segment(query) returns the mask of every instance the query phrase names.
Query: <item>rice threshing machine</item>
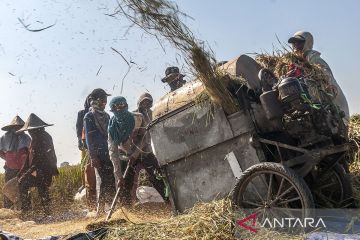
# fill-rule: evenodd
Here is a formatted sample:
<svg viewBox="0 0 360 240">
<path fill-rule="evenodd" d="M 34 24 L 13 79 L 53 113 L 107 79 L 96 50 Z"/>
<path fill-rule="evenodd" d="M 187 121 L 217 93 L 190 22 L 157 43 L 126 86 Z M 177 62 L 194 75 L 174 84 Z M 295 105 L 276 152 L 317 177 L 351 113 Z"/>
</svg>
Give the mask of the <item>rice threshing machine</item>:
<svg viewBox="0 0 360 240">
<path fill-rule="evenodd" d="M 207 202 L 231 195 L 234 205 L 245 208 L 270 208 L 274 207 L 304 209 L 319 207 L 341 207 L 348 206 L 352 195 L 350 181 L 344 169 L 344 158 L 348 149 L 346 128 L 342 120 L 342 114 L 332 102 L 327 94 L 318 89 L 316 83 L 310 79 L 292 78 L 275 79 L 272 73 L 262 67 L 249 56 L 243 55 L 222 65 L 221 69 L 228 74 L 243 79 L 242 83 L 236 81 L 228 88 L 240 106 L 236 113 L 226 113 L 221 105 L 217 105 L 210 102 L 198 103 L 196 98 L 206 89 L 199 80 L 189 82 L 181 88 L 164 96 L 154 105 L 153 120 L 150 129 L 153 150 L 163 170 L 169 185 L 172 205 L 176 211 L 181 212 L 200 201 Z"/>
</svg>

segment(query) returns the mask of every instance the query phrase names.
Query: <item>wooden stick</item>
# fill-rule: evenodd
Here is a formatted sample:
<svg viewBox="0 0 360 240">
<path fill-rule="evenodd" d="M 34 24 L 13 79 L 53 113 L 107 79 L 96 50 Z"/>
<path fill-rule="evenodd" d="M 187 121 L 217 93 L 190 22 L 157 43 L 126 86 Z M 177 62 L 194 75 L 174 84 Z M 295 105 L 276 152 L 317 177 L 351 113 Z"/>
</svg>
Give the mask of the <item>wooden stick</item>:
<svg viewBox="0 0 360 240">
<path fill-rule="evenodd" d="M 117 199 L 118 199 L 120 193 L 121 187 L 119 186 L 117 190 L 114 198 L 112 202 L 111 207 L 107 215 L 106 220 L 107 222 L 110 219 L 115 208 Z M 123 178 L 124 180 L 127 175 L 130 165 L 130 160 L 123 175 Z"/>
</svg>

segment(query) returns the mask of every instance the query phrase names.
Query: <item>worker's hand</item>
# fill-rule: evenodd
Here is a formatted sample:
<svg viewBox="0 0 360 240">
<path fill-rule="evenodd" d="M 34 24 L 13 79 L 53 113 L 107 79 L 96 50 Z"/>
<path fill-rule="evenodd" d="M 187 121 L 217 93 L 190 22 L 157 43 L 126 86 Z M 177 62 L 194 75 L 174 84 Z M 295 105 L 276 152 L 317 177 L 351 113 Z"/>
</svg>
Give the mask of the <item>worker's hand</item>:
<svg viewBox="0 0 360 240">
<path fill-rule="evenodd" d="M 99 168 L 101 165 L 100 159 L 96 157 L 94 157 L 90 159 L 91 161 L 91 166 L 95 168 Z"/>
<path fill-rule="evenodd" d="M 129 159 L 129 163 L 128 163 L 130 167 L 135 165 L 136 161 L 136 160 L 137 159 L 132 156 L 130 156 Z"/>
<path fill-rule="evenodd" d="M 35 177 L 37 176 L 37 171 L 36 170 L 32 172 L 31 175 Z"/>
</svg>

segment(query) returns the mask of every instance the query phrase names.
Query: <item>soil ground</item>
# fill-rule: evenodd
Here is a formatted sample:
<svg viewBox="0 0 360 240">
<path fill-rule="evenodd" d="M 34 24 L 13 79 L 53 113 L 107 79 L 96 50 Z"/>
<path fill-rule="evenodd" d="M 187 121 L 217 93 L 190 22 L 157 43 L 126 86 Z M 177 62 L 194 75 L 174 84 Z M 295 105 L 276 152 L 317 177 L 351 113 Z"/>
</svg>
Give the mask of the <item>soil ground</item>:
<svg viewBox="0 0 360 240">
<path fill-rule="evenodd" d="M 44 238 L 50 236 L 59 236 L 70 235 L 98 228 L 107 224 L 105 221 L 105 215 L 95 220 L 95 217 L 87 217 L 87 211 L 78 207 L 71 210 L 60 212 L 49 217 L 42 216 L 39 214 L 35 214 L 32 216 L 22 217 L 19 213 L 6 209 L 0 209 L 0 230 L 5 231 L 26 239 L 35 239 Z M 112 216 L 110 223 L 118 223 L 123 221 L 127 218 L 132 222 L 137 223 L 141 223 L 157 221 L 171 217 L 172 215 L 171 207 L 169 205 L 161 204 L 142 204 L 127 209 L 123 208 L 126 215 L 125 217 L 121 209 L 117 209 Z"/>
</svg>

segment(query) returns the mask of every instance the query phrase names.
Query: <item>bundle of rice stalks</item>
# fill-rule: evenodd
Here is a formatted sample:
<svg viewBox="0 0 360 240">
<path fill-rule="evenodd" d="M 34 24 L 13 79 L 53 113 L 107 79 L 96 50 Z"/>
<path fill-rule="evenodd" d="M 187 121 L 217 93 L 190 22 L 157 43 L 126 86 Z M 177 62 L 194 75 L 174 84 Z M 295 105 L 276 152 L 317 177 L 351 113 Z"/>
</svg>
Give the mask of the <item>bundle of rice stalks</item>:
<svg viewBox="0 0 360 240">
<path fill-rule="evenodd" d="M 134 25 L 138 26 L 148 33 L 152 35 L 159 40 L 158 36 L 164 37 L 175 47 L 183 53 L 187 62 L 192 68 L 194 76 L 198 78 L 204 84 L 208 94 L 215 103 L 221 104 L 224 109 L 227 113 L 233 113 L 238 110 L 236 101 L 231 95 L 223 81 L 226 78 L 216 71 L 216 62 L 212 51 L 205 49 L 200 41 L 196 39 L 191 31 L 183 22 L 181 17 L 189 17 L 179 10 L 177 5 L 167 0 L 124 0 L 119 4 L 117 12 L 127 17 Z"/>
<path fill-rule="evenodd" d="M 121 228 L 111 229 L 110 232 L 106 238 L 109 239 L 234 239 L 233 234 L 233 212 L 232 212 L 230 200 L 221 200 L 210 203 L 203 203 L 195 205 L 194 207 L 185 214 L 165 219 L 156 223 L 132 224 L 123 225 Z"/>
<path fill-rule="evenodd" d="M 326 90 L 329 86 L 328 78 L 320 67 L 316 65 L 310 64 L 304 60 L 304 58 L 292 52 L 288 51 L 285 48 L 284 51 L 276 50 L 272 55 L 268 54 L 258 54 L 255 59 L 259 64 L 268 69 L 272 71 L 279 80 L 284 77 L 288 74 L 289 70 L 289 64 L 294 64 L 292 65 L 300 69 L 301 69 L 304 74 L 304 77 L 311 79 L 317 82 L 321 83 L 322 88 Z"/>
</svg>

